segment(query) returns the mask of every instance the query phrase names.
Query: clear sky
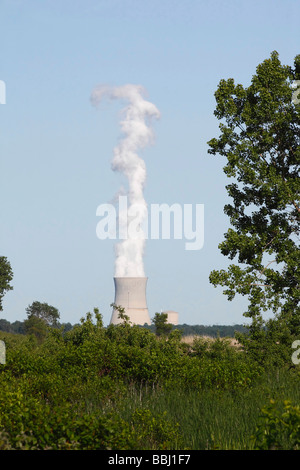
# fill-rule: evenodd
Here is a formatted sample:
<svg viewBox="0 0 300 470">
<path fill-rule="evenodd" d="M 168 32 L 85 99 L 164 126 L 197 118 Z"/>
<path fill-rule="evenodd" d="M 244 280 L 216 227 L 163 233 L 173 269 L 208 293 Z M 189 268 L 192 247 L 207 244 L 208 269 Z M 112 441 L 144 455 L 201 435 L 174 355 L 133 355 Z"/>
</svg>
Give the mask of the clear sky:
<svg viewBox="0 0 300 470">
<path fill-rule="evenodd" d="M 91 105 L 90 96 L 96 85 L 122 86 L 128 83 L 142 85 L 147 91 L 147 97 L 159 110 L 162 116 L 153 125 L 155 139 L 153 144 L 141 153 L 148 169 L 144 195 L 148 205 L 156 203 L 205 204 L 205 237 L 203 249 L 196 251 L 185 251 L 185 240 L 147 240 L 144 261 L 145 271 L 148 278 L 147 298 L 150 317 L 162 310 L 178 310 L 180 323 L 210 325 L 243 323 L 247 302 L 242 297 L 228 302 L 221 289 L 210 286 L 208 277 L 211 270 L 225 267 L 228 263 L 217 248 L 230 224 L 222 211 L 227 198 L 225 186 L 228 182 L 222 170 L 225 163 L 220 156 L 209 156 L 207 141 L 219 135 L 218 122 L 213 114 L 215 106 L 214 93 L 220 79 L 231 77 L 245 86 L 249 84 L 257 66 L 276 49 L 283 64 L 293 65 L 294 56 L 300 53 L 299 0 L 48 0 L 0 0 L 0 45 L 1 49 L 0 78 L 6 85 L 6 104 L 0 104 L 0 210 L 1 216 L 0 253 L 10 260 L 14 274 L 13 291 L 6 293 L 0 318 L 23 321 L 26 317 L 25 308 L 34 301 L 46 302 L 59 309 L 61 321 L 75 323 L 95 306 L 101 310 L 105 324 L 109 324 L 114 296 L 114 241 L 96 238 L 97 207 L 112 200 L 124 180 L 110 168 L 114 150 L 120 138 L 120 102 L 108 103 L 97 109 Z"/>
</svg>

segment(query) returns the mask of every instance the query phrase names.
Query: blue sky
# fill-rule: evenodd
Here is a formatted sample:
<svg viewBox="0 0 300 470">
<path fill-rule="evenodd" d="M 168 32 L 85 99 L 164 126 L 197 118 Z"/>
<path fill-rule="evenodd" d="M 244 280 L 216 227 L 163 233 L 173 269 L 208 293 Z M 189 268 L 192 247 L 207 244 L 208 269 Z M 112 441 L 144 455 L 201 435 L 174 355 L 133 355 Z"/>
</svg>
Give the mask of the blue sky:
<svg viewBox="0 0 300 470">
<path fill-rule="evenodd" d="M 211 270 L 226 267 L 228 261 L 217 249 L 229 225 L 223 211 L 227 196 L 225 186 L 228 182 L 222 170 L 225 163 L 220 156 L 209 156 L 207 141 L 219 135 L 218 123 L 213 114 L 215 106 L 214 94 L 220 79 L 232 77 L 245 86 L 249 84 L 257 65 L 277 50 L 283 63 L 292 65 L 295 55 L 299 54 L 299 22 L 300 6 L 298 0 L 266 1 L 144 0 L 0 0 L 1 27 L 0 32 L 1 55 L 0 78 L 6 85 L 6 105 L 0 105 L 0 209 L 1 215 L 0 254 L 8 257 L 14 271 L 13 290 L 5 295 L 1 317 L 11 321 L 26 319 L 26 306 L 37 300 L 59 308 L 61 321 L 75 323 L 87 312 L 98 306 L 103 316 L 105 325 L 109 323 L 114 295 L 114 241 L 100 240 L 96 237 L 97 205 L 110 202 L 124 180 L 110 169 L 113 151 L 120 137 L 119 119 L 120 103 L 106 104 L 97 109 L 90 104 L 91 91 L 99 84 L 119 86 L 129 83 L 141 85 L 147 90 L 147 98 L 160 110 L 161 118 L 154 123 L 155 142 L 141 153 L 147 168 L 147 181 L 144 193 L 147 203 L 205 204 L 205 242 L 200 251 L 185 251 L 185 240 L 147 240 L 144 262 L 148 282 L 147 297 L 150 316 L 162 310 L 178 310 L 180 323 L 209 325 L 243 323 L 247 301 L 241 298 L 228 302 L 221 289 L 212 287 L 207 279 Z"/>
</svg>

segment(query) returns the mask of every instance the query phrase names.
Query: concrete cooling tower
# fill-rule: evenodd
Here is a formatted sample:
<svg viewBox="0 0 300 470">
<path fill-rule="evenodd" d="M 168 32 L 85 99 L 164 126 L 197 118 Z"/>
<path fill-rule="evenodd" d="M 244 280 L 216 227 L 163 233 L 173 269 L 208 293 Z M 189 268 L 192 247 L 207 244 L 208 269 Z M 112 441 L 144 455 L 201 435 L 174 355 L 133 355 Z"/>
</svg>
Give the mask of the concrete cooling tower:
<svg viewBox="0 0 300 470">
<path fill-rule="evenodd" d="M 169 323 L 173 325 L 178 325 L 179 321 L 179 317 L 178 312 L 172 311 L 164 311 L 163 313 L 167 314 L 167 323 Z"/>
<path fill-rule="evenodd" d="M 138 325 L 151 324 L 146 299 L 146 293 L 147 277 L 114 277 L 115 289 L 115 296 L 114 305 L 123 307 L 125 310 L 125 315 L 129 316 L 129 321 Z M 118 318 L 119 313 L 117 309 L 113 309 L 111 320 L 110 324 L 117 324 L 122 323 L 122 319 Z"/>
</svg>

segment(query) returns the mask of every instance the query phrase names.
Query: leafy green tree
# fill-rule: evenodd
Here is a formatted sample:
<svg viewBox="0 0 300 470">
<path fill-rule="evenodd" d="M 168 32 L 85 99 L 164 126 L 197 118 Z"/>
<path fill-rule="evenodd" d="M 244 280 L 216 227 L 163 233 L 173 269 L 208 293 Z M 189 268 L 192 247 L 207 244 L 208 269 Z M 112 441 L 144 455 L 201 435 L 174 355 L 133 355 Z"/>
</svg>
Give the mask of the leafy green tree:
<svg viewBox="0 0 300 470">
<path fill-rule="evenodd" d="M 0 331 L 9 332 L 11 331 L 11 323 L 5 319 L 0 319 Z"/>
<path fill-rule="evenodd" d="M 40 343 L 47 335 L 48 331 L 48 327 L 46 322 L 44 319 L 34 315 L 33 315 L 29 317 L 24 321 L 24 325 L 25 333 L 29 335 L 34 335 Z"/>
<path fill-rule="evenodd" d="M 238 294 L 249 297 L 248 311 L 243 314 L 252 319 L 251 336 L 261 335 L 264 322 L 262 312 L 267 311 L 274 313 L 270 330 L 280 336 L 280 327 L 284 325 L 284 337 L 278 337 L 277 341 L 290 341 L 289 336 L 300 334 L 299 287 L 299 267 L 300 263 L 299 240 L 300 205 L 299 199 L 300 185 L 299 176 L 300 154 L 300 104 L 294 86 L 300 80 L 300 55 L 296 56 L 293 67 L 281 64 L 278 53 L 274 50 L 270 57 L 257 66 L 256 73 L 252 78 L 251 84 L 247 87 L 235 83 L 233 78 L 221 80 L 215 95 L 217 104 L 214 114 L 221 121 L 219 127 L 222 135 L 209 141 L 209 153 L 213 155 L 219 154 L 227 160 L 223 170 L 231 182 L 225 187 L 233 203 L 225 205 L 224 211 L 230 219 L 231 226 L 225 235 L 225 239 L 219 246 L 222 254 L 236 261 L 226 269 L 215 270 L 210 273 L 210 282 L 215 286 L 220 285 L 225 287 L 224 293 L 230 301 Z"/>
<path fill-rule="evenodd" d="M 29 320 L 33 317 L 38 318 L 44 321 L 46 325 L 51 326 L 56 326 L 60 317 L 60 313 L 59 313 L 58 309 L 46 303 L 42 303 L 37 301 L 35 301 L 25 309 Z"/>
<path fill-rule="evenodd" d="M 109 304 L 116 310 L 118 311 L 118 319 L 121 319 L 123 323 L 123 324 L 128 325 L 132 322 L 130 322 L 130 318 L 129 316 L 125 314 L 125 308 L 121 306 L 119 306 L 113 303 Z"/>
<path fill-rule="evenodd" d="M 11 324 L 11 332 L 20 334 L 24 334 L 25 331 L 24 326 L 24 322 L 17 320 L 12 323 Z"/>
<path fill-rule="evenodd" d="M 167 323 L 168 314 L 166 313 L 155 313 L 155 315 L 153 319 L 153 322 L 155 326 L 157 336 L 161 336 L 166 335 L 166 336 L 171 332 L 172 328 L 172 324 Z"/>
<path fill-rule="evenodd" d="M 13 274 L 10 263 L 9 262 L 6 257 L 2 256 L 0 258 L 0 311 L 4 310 L 3 309 L 2 304 L 2 299 L 7 291 L 11 290 L 14 288 L 10 284 L 13 278 Z"/>
</svg>

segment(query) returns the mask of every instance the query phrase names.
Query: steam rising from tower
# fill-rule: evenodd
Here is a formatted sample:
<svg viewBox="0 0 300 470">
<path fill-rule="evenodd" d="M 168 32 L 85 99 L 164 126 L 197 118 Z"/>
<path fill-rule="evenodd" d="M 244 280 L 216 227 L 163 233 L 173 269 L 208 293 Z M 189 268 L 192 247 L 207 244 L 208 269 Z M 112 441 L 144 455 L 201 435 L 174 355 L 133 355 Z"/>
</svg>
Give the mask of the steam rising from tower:
<svg viewBox="0 0 300 470">
<path fill-rule="evenodd" d="M 123 109 L 124 118 L 120 123 L 124 136 L 119 145 L 114 148 L 114 157 L 112 161 L 112 169 L 121 173 L 127 177 L 128 183 L 128 206 L 125 222 L 123 222 L 122 211 L 120 214 L 119 227 L 130 221 L 130 217 L 134 216 L 135 222 L 140 228 L 140 236 L 131 238 L 128 233 L 126 239 L 116 245 L 115 250 L 116 255 L 115 264 L 115 277 L 144 277 L 143 257 L 145 242 L 145 238 L 142 234 L 142 226 L 147 214 L 147 206 L 144 198 L 143 191 L 146 178 L 146 168 L 144 160 L 138 156 L 138 150 L 144 148 L 152 141 L 153 135 L 152 129 L 149 125 L 149 120 L 154 117 L 159 118 L 160 114 L 155 105 L 143 98 L 145 91 L 142 86 L 129 84 L 117 87 L 100 86 L 94 89 L 91 96 L 92 103 L 96 105 L 105 98 L 124 100 L 128 102 L 128 106 Z M 128 228 L 123 226 L 123 234 Z"/>
<path fill-rule="evenodd" d="M 119 206 L 119 226 L 123 234 L 127 233 L 124 239 L 115 245 L 115 303 L 124 307 L 127 316 L 132 306 L 131 313 L 134 317 L 134 323 L 144 324 L 149 317 L 145 298 L 146 282 L 143 259 L 145 243 L 145 236 L 142 229 L 143 224 L 147 215 L 147 206 L 143 193 L 146 176 L 146 168 L 144 160 L 140 158 L 137 152 L 152 142 L 153 134 L 150 124 L 151 118 L 159 118 L 160 114 L 155 105 L 144 99 L 145 92 L 144 88 L 138 85 L 127 84 L 119 87 L 100 86 L 94 89 L 91 96 L 92 104 L 97 105 L 105 98 L 124 100 L 129 104 L 123 109 L 123 118 L 120 123 L 124 137 L 114 149 L 114 156 L 112 162 L 112 169 L 123 174 L 128 179 L 128 205 L 123 213 Z M 140 235 L 132 237 L 128 229 L 132 217 Z M 138 310 L 142 316 L 141 321 L 136 321 Z M 112 316 L 112 323 L 114 321 L 115 310 Z M 129 278 L 127 280 L 121 278 Z"/>
</svg>

